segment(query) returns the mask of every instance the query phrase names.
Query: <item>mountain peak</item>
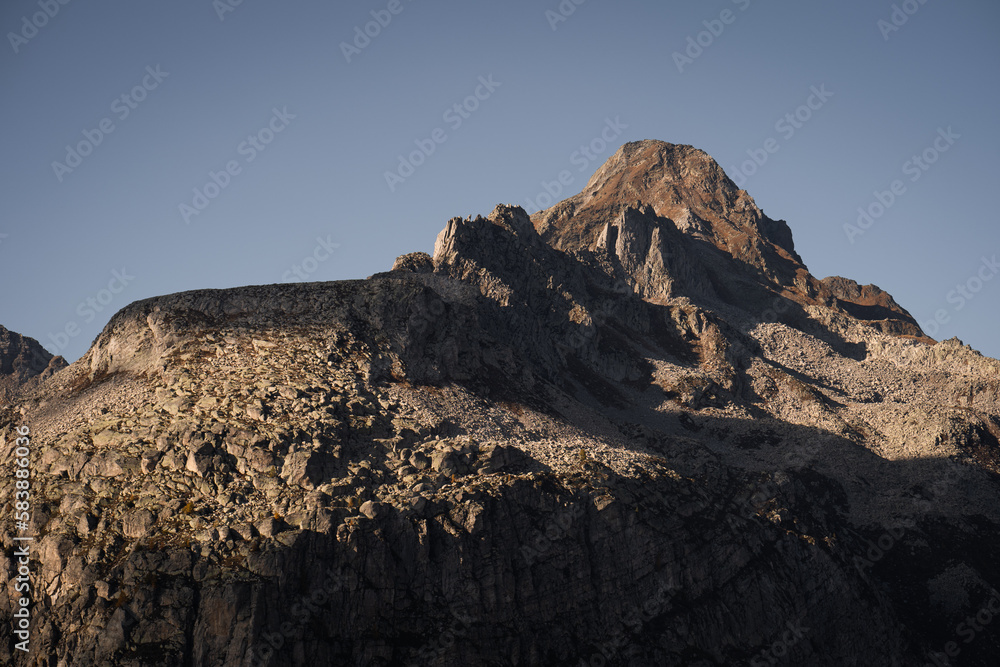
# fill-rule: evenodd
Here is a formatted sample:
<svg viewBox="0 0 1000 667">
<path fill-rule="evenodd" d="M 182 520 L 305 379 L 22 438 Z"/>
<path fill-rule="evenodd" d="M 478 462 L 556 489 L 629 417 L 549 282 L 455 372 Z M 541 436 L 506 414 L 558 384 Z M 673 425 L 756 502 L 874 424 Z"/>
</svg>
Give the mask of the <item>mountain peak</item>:
<svg viewBox="0 0 1000 667">
<path fill-rule="evenodd" d="M 626 143 L 596 171 L 580 194 L 535 215 L 534 219 L 543 237 L 563 249 L 571 249 L 588 244 L 600 232 L 585 224 L 590 218 L 614 216 L 627 206 L 651 205 L 658 216 L 671 219 L 681 230 L 706 239 L 726 251 L 743 236 L 755 236 L 767 241 L 797 262 L 802 262 L 795 252 L 790 231 L 785 223 L 767 218 L 746 191 L 739 189 L 710 155 L 692 146 L 651 140 Z"/>
<path fill-rule="evenodd" d="M 61 356 L 54 356 L 43 348 L 35 339 L 23 336 L 0 325 L 0 404 L 9 400 L 31 382 L 37 378 L 44 379 L 68 364 Z"/>
<path fill-rule="evenodd" d="M 914 319 L 887 295 L 874 287 L 863 294 L 839 282 L 821 281 L 812 276 L 794 247 L 791 229 L 785 221 L 768 218 L 746 191 L 739 188 L 709 154 L 692 146 L 651 140 L 626 143 L 593 174 L 582 192 L 532 216 L 532 221 L 545 243 L 565 252 L 610 252 L 644 298 L 667 299 L 682 295 L 701 300 L 709 307 L 723 303 L 746 310 L 764 311 L 778 299 L 789 299 L 800 307 L 821 306 L 866 322 L 889 333 L 926 339 Z"/>
</svg>

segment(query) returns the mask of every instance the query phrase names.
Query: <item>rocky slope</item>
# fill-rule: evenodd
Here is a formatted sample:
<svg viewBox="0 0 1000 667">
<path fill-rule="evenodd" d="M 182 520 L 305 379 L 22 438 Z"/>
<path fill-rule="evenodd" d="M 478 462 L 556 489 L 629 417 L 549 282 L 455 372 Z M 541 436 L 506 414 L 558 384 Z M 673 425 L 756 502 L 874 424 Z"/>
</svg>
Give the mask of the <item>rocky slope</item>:
<svg viewBox="0 0 1000 667">
<path fill-rule="evenodd" d="M 414 252 L 368 280 L 195 291 L 136 302 L 114 316 L 87 354 L 0 413 L 7 455 L 18 425 L 32 429 L 34 625 L 29 656 L 0 646 L 12 664 L 57 665 L 922 665 L 948 650 L 953 665 L 987 665 L 1000 648 L 1000 598 L 1000 365 L 954 340 L 933 344 L 888 294 L 841 278 L 815 280 L 795 252 L 787 225 L 765 217 L 706 154 L 689 147 L 643 141 L 623 147 L 578 195 L 531 219 L 518 207 L 499 206 L 486 218 L 452 218 L 437 238 L 433 256 Z M 11 595 L 0 598 L 0 615 L 11 616 L 17 570 L 11 537 L 5 533 L 1 574 Z M 4 480 L 4 497 L 11 512 L 12 480 Z"/>
</svg>

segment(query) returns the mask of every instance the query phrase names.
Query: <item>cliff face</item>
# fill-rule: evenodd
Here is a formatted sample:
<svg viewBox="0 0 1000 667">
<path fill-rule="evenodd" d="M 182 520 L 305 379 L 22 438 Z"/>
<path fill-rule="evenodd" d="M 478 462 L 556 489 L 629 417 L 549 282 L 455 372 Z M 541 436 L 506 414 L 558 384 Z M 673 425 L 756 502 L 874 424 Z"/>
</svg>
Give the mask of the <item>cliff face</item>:
<svg viewBox="0 0 1000 667">
<path fill-rule="evenodd" d="M 963 642 L 951 665 L 982 665 L 1000 650 L 998 626 L 980 623 L 968 643 L 955 627 L 988 606 L 1000 585 L 1000 365 L 954 340 L 931 345 L 887 293 L 843 279 L 815 280 L 795 253 L 787 225 L 766 218 L 706 154 L 687 147 L 644 141 L 626 146 L 594 175 L 584 192 L 530 219 L 519 207 L 498 206 L 487 218 L 452 218 L 438 237 L 433 256 L 415 252 L 366 280 L 187 292 L 133 303 L 114 316 L 87 355 L 0 414 L 7 455 L 15 428 L 26 421 L 33 431 L 35 508 L 28 534 L 35 535 L 33 654 L 3 656 L 20 664 L 231 665 L 578 665 L 728 665 L 732 664 L 923 665 L 952 641 Z M 3 577 L 11 590 L 18 569 L 5 534 Z M 0 598 L 0 615 L 11 614 L 10 597 Z"/>
</svg>

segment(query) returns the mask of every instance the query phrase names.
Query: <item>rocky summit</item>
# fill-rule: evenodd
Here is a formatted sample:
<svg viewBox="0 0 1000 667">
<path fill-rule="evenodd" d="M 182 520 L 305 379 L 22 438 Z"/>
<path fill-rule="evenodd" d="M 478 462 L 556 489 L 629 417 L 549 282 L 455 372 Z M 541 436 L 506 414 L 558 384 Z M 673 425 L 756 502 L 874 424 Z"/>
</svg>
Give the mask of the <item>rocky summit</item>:
<svg viewBox="0 0 1000 667">
<path fill-rule="evenodd" d="M 62 356 L 54 356 L 48 352 L 34 339 L 20 335 L 0 325 L 0 405 L 11 402 L 21 391 L 32 387 L 68 365 Z"/>
<path fill-rule="evenodd" d="M 30 429 L 31 517 L 24 530 L 3 533 L 0 661 L 20 665 L 421 665 L 434 666 L 995 665 L 1000 646 L 1000 364 L 955 340 L 934 342 L 888 293 L 841 277 L 816 279 L 796 252 L 788 223 L 767 217 L 706 153 L 688 146 L 649 141 L 627 144 L 596 172 L 581 193 L 531 217 L 518 207 L 500 205 L 487 217 L 452 218 L 437 237 L 433 253 L 404 254 L 389 271 L 362 280 L 195 291 L 138 301 L 117 312 L 83 358 L 55 372 L 42 352 L 0 354 L 17 389 L 0 409 L 5 461 L 14 460 L 17 435 Z M 14 616 L 21 596 L 31 596 L 30 651 L 19 651 Z M 14 535 L 30 536 L 29 593 L 16 592 L 20 568 Z M 3 478 L 5 512 L 14 515 L 14 477 Z"/>
</svg>

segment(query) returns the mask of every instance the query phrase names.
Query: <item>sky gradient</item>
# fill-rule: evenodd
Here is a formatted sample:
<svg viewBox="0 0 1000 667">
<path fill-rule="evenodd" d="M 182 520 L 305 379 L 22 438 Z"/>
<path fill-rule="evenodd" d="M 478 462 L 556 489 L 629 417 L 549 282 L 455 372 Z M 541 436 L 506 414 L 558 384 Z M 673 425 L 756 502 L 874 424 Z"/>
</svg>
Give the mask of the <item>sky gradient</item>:
<svg viewBox="0 0 1000 667">
<path fill-rule="evenodd" d="M 336 3 L 203 0 L 163 3 L 8 0 L 0 9 L 2 197 L 0 201 L 0 322 L 72 361 L 81 356 L 115 311 L 138 299 L 197 288 L 360 278 L 388 269 L 398 254 L 431 248 L 448 218 L 489 213 L 498 202 L 539 206 L 564 169 L 573 175 L 557 199 L 576 194 L 605 159 L 627 140 L 656 139 L 697 146 L 712 155 L 770 217 L 789 221 L 798 251 L 814 276 L 840 275 L 887 289 L 936 339 L 957 336 L 989 356 L 999 357 L 1000 233 L 994 205 L 1000 138 L 996 117 L 1000 102 L 1000 5 L 992 0 L 821 3 L 726 0 L 703 2 L 582 1 L 510 2 L 387 0 Z"/>
</svg>

